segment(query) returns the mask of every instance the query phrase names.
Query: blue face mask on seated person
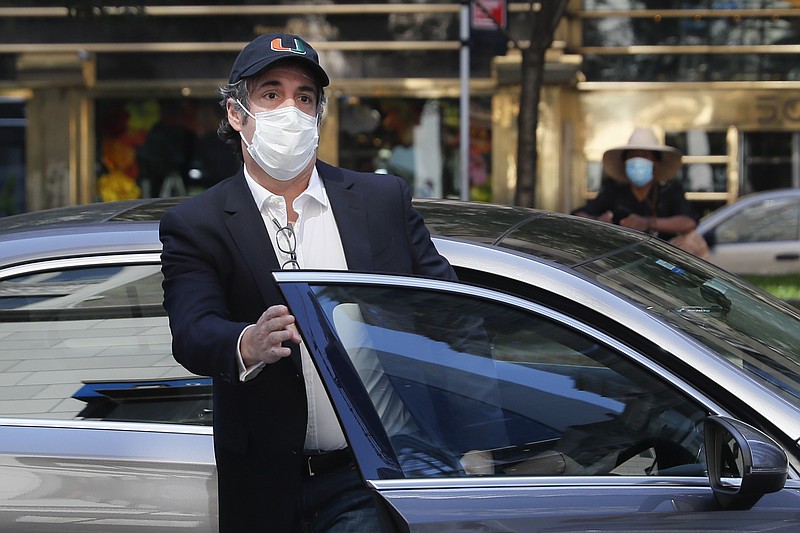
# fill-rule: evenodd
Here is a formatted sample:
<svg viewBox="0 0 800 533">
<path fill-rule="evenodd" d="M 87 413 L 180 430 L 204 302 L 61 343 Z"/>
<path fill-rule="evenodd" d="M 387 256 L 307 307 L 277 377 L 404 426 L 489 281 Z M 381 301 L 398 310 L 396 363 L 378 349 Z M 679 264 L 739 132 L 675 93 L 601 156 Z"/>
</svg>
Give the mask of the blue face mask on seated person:
<svg viewBox="0 0 800 533">
<path fill-rule="evenodd" d="M 626 174 L 633 185 L 640 187 L 647 185 L 653 179 L 654 163 L 648 159 L 641 157 L 634 157 L 625 161 L 625 168 Z"/>
</svg>

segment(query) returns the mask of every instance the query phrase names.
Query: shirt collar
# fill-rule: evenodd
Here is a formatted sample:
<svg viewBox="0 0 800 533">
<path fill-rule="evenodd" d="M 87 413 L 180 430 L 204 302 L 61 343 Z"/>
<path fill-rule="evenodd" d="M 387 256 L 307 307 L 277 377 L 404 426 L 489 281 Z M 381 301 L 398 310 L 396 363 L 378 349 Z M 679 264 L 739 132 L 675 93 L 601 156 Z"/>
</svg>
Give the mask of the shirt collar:
<svg viewBox="0 0 800 533">
<path fill-rule="evenodd" d="M 307 198 L 315 200 L 324 207 L 328 207 L 328 199 L 324 189 L 324 186 L 317 170 L 316 166 L 314 166 L 306 189 L 299 195 L 297 201 L 305 202 Z M 246 182 L 257 206 L 261 210 L 266 202 L 277 195 L 268 190 L 256 182 L 249 173 L 245 165 L 243 168 Z"/>
<path fill-rule="evenodd" d="M 314 165 L 307 189 L 301 194 L 301 197 L 306 196 L 317 201 L 321 205 L 324 207 L 328 207 L 328 200 L 323 183 L 315 166 Z"/>
</svg>

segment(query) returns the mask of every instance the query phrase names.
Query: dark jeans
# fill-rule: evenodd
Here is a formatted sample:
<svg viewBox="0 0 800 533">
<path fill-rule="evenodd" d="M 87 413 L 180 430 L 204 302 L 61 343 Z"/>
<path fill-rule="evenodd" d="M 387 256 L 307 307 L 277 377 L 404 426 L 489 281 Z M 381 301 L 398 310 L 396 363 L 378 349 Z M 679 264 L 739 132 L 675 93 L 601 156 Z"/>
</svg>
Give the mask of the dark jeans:
<svg viewBox="0 0 800 533">
<path fill-rule="evenodd" d="M 364 484 L 355 466 L 351 466 L 339 470 L 321 475 L 303 478 L 299 503 L 299 524 L 296 524 L 296 533 L 312 533 L 377 532 L 381 531 L 372 493 Z"/>
</svg>

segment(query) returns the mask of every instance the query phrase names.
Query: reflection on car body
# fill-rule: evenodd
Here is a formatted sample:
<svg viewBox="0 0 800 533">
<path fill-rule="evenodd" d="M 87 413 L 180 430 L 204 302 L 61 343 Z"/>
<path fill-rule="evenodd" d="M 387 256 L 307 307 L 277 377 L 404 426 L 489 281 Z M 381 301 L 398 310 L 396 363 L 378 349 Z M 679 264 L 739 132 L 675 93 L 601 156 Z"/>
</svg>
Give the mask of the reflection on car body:
<svg viewBox="0 0 800 533">
<path fill-rule="evenodd" d="M 84 419 L 128 421 L 166 422 L 184 424 L 212 425 L 213 421 L 211 404 L 212 384 L 210 378 L 196 378 L 173 378 L 165 380 L 155 380 L 133 381 L 129 380 L 105 381 L 83 381 L 83 386 L 71 397 L 86 402 L 86 407 L 75 417 Z"/>
<path fill-rule="evenodd" d="M 442 201 L 416 201 L 440 250 L 457 269 L 461 282 L 349 272 L 274 272 L 328 390 L 367 484 L 374 489 L 387 531 L 495 530 L 610 531 L 646 529 L 667 531 L 796 529 L 800 523 L 800 450 L 800 318 L 797 311 L 725 272 L 646 235 L 584 219 L 513 207 Z M 0 531 L 216 531 L 216 489 L 211 428 L 211 380 L 190 374 L 172 359 L 169 327 L 162 305 L 157 218 L 177 200 L 147 200 L 63 209 L 0 219 L 0 426 Z"/>
</svg>

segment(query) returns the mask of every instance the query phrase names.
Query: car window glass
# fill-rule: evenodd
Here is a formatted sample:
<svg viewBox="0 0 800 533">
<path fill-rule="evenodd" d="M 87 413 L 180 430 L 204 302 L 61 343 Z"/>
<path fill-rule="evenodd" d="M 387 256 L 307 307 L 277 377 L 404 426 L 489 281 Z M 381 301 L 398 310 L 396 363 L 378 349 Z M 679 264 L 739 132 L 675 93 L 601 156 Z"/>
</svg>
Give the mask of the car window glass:
<svg viewBox="0 0 800 533">
<path fill-rule="evenodd" d="M 798 240 L 800 233 L 800 204 L 796 198 L 780 198 L 765 200 L 746 207 L 736 212 L 730 217 L 719 224 L 715 232 L 716 242 L 720 244 Z"/>
<path fill-rule="evenodd" d="M 198 424 L 211 424 L 210 380 L 192 375 L 176 363 L 171 354 L 171 337 L 162 301 L 160 264 L 145 265 L 111 265 L 41 271 L 0 280 L 0 417 L 101 420 Z"/>
<path fill-rule="evenodd" d="M 800 316 L 795 312 L 778 307 L 771 300 L 736 276 L 725 272 L 663 243 L 654 242 L 647 246 L 637 247 L 581 265 L 581 271 L 607 287 L 626 296 L 725 357 L 728 362 L 745 371 L 753 378 L 794 402 L 800 397 Z"/>
<path fill-rule="evenodd" d="M 630 232 L 605 232 L 599 237 L 597 231 L 598 225 L 596 221 L 578 217 L 560 217 L 552 215 L 546 215 L 517 226 L 507 233 L 498 244 L 503 247 L 527 253 L 563 264 L 572 264 L 579 263 L 589 257 L 596 257 L 620 248 L 626 247 L 646 239 L 643 235 Z"/>
<path fill-rule="evenodd" d="M 675 474 L 703 476 L 705 470 L 702 450 L 702 421 L 707 414 L 701 407 L 618 352 L 565 325 L 525 310 L 467 296 L 412 289 L 334 286 L 317 288 L 317 297 L 337 333 L 376 410 L 406 477 L 442 477 L 472 475 L 658 475 Z"/>
</svg>

